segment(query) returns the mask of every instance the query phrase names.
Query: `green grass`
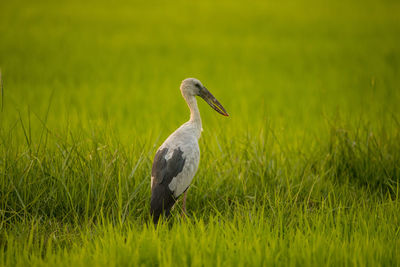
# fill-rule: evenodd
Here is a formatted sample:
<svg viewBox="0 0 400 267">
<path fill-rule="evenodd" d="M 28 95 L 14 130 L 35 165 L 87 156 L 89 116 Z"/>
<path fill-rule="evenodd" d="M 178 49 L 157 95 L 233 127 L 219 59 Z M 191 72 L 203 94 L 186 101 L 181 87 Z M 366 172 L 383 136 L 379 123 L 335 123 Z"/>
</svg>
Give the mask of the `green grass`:
<svg viewBox="0 0 400 267">
<path fill-rule="evenodd" d="M 306 266 L 336 265 L 357 266 L 400 266 L 400 115 L 400 3 L 396 1 L 326 1 L 282 1 L 202 1 L 198 3 L 183 1 L 129 2 L 81 1 L 10 1 L 0 4 L 0 65 L 4 87 L 1 97 L 0 126 L 0 265 L 9 266 L 135 266 L 142 265 L 183 266 L 247 266 L 251 265 Z M 176 205 L 171 220 L 155 228 L 149 221 L 150 175 L 152 160 L 157 148 L 170 133 L 189 118 L 187 107 L 180 95 L 179 84 L 186 77 L 198 77 L 221 102 L 230 114 L 229 118 L 222 117 L 200 101 L 204 132 L 200 141 L 201 159 L 199 170 L 188 193 L 188 219 L 180 218 L 181 204 Z"/>
</svg>

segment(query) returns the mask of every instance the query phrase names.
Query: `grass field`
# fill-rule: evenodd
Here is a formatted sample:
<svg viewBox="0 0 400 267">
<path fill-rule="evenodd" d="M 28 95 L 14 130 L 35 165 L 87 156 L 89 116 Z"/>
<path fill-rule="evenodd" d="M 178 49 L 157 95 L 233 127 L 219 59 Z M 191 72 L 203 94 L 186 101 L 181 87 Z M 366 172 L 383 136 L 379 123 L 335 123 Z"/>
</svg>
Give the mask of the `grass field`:
<svg viewBox="0 0 400 267">
<path fill-rule="evenodd" d="M 86 1 L 15 1 L 0 2 L 0 64 L 3 85 L 0 120 L 0 266 L 186 266 L 319 266 L 323 265 L 368 266 L 400 266 L 400 1 L 209 1 Z M 201 158 L 199 170 L 188 193 L 188 218 L 180 218 L 181 202 L 175 206 L 171 220 L 156 227 L 149 223 L 150 181 L 151 165 L 156 149 L 170 133 L 189 118 L 189 112 L 179 90 L 180 82 L 187 77 L 197 77 L 217 97 L 230 114 L 229 119 L 221 116 L 199 100 L 204 130 L 200 140 Z"/>
</svg>

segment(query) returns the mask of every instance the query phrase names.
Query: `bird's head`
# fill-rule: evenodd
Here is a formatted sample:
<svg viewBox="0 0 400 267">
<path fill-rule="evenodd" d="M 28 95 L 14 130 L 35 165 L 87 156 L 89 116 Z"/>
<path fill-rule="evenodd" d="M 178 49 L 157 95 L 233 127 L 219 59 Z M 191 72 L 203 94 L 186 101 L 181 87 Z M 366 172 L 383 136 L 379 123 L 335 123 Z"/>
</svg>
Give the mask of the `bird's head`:
<svg viewBox="0 0 400 267">
<path fill-rule="evenodd" d="M 208 90 L 198 79 L 192 78 L 188 78 L 184 80 L 183 80 L 180 87 L 181 92 L 184 98 L 186 99 L 189 97 L 199 96 L 205 100 L 211 107 L 219 113 L 225 116 L 229 116 L 225 109 L 224 108 L 219 102 Z"/>
</svg>

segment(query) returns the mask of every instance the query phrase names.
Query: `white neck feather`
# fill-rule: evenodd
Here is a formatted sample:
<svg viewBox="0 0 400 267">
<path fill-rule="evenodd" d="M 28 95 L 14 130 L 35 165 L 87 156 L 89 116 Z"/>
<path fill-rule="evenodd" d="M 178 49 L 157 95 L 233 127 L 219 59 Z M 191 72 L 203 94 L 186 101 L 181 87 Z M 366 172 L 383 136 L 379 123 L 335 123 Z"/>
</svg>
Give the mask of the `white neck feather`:
<svg viewBox="0 0 400 267">
<path fill-rule="evenodd" d="M 201 119 L 200 114 L 195 96 L 187 96 L 189 97 L 185 97 L 185 99 L 187 103 L 190 110 L 191 114 L 190 118 L 189 123 L 193 124 L 199 131 L 199 136 L 202 130 L 202 123 Z"/>
</svg>

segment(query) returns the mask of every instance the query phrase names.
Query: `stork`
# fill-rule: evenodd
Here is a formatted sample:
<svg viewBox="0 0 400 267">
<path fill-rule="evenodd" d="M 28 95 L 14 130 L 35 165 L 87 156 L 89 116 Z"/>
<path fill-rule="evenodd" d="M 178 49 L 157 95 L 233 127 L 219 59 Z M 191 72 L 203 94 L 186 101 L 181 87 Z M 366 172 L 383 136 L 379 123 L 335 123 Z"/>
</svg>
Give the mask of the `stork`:
<svg viewBox="0 0 400 267">
<path fill-rule="evenodd" d="M 224 108 L 199 80 L 192 78 L 188 78 L 182 81 L 180 88 L 183 97 L 187 103 L 190 110 L 190 120 L 185 123 L 169 136 L 159 148 L 156 152 L 152 167 L 151 178 L 151 199 L 150 212 L 153 217 L 153 221 L 156 225 L 162 213 L 166 217 L 170 216 L 170 211 L 178 197 L 183 194 L 183 213 L 186 213 L 186 201 L 187 191 L 198 168 L 200 156 L 198 140 L 202 131 L 202 124 L 199 110 L 197 105 L 196 96 L 201 96 L 214 110 L 225 116 L 229 116 Z"/>
</svg>

